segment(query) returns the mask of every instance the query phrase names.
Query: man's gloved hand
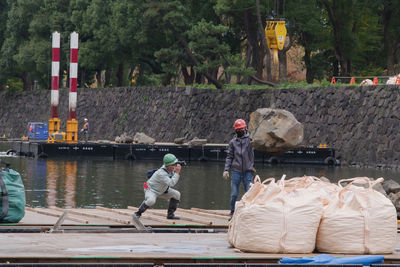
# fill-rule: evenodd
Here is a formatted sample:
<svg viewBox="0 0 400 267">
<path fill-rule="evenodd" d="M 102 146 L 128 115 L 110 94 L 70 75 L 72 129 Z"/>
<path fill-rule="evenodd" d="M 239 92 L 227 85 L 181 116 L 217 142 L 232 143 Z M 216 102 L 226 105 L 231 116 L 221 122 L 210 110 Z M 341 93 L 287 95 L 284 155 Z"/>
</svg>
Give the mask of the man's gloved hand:
<svg viewBox="0 0 400 267">
<path fill-rule="evenodd" d="M 228 171 L 224 171 L 223 173 L 223 177 L 226 181 L 229 177 L 229 172 Z"/>
</svg>

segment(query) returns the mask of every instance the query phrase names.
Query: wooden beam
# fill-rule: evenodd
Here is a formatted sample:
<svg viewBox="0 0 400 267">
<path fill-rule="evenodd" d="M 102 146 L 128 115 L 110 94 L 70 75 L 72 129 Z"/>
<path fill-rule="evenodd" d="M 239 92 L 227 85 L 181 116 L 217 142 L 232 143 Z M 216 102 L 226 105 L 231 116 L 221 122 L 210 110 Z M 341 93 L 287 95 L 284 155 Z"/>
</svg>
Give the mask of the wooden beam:
<svg viewBox="0 0 400 267">
<path fill-rule="evenodd" d="M 205 221 L 184 216 L 179 216 L 181 220 L 184 220 L 199 223 L 205 225 L 212 225 L 212 221 Z M 149 213 L 160 216 L 166 216 L 163 213 L 156 211 L 151 210 L 147 210 L 146 213 Z M 137 209 L 137 208 L 129 206 L 128 205 L 128 209 Z"/>
<path fill-rule="evenodd" d="M 205 216 L 207 217 L 219 219 L 226 220 L 230 217 L 229 216 L 225 216 L 221 215 L 207 213 L 194 210 L 190 210 L 178 208 L 177 211 L 182 212 L 184 212 L 200 216 Z"/>
<path fill-rule="evenodd" d="M 158 222 L 171 224 L 171 221 L 166 219 L 160 218 L 157 216 L 153 216 L 145 214 L 142 214 L 141 218 Z M 112 209 L 99 206 L 96 206 L 96 209 L 98 209 L 115 213 L 128 216 L 133 216 L 133 213 Z M 127 208 L 130 210 L 135 210 L 139 209 L 135 207 L 131 207 L 131 209 Z M 175 224 L 173 221 L 172 224 Z"/>
<path fill-rule="evenodd" d="M 99 219 L 107 220 L 116 222 L 124 224 L 130 224 L 130 221 L 126 220 L 118 219 L 120 218 L 109 217 L 101 215 L 89 213 L 78 211 L 72 209 L 68 209 L 68 211 L 69 213 L 85 217 L 91 217 Z M 51 207 L 49 208 L 61 211 L 63 211 L 65 210 L 57 207 Z"/>
<path fill-rule="evenodd" d="M 229 218 L 229 211 L 219 211 L 209 210 L 197 208 L 192 207 L 191 210 L 193 210 L 207 213 L 220 215 L 224 216 L 228 216 Z"/>
<path fill-rule="evenodd" d="M 33 208 L 29 207 L 25 207 L 26 210 L 38 213 L 39 214 L 55 217 L 59 217 L 63 214 L 53 213 L 48 211 L 40 210 Z M 88 220 L 81 219 L 69 216 L 68 215 L 68 220 L 69 220 L 85 224 L 88 224 Z"/>
<path fill-rule="evenodd" d="M 149 209 L 148 211 L 147 209 L 146 214 L 142 214 L 142 218 L 156 221 L 168 224 L 176 224 L 176 221 L 174 220 L 163 219 L 165 218 L 165 215 L 156 214 L 154 214 L 158 216 L 153 216 L 149 214 L 148 213 Z M 137 211 L 138 209 L 137 207 L 129 206 L 128 205 L 127 209 L 132 210 L 133 210 Z M 163 218 L 160 218 L 161 217 Z"/>
</svg>

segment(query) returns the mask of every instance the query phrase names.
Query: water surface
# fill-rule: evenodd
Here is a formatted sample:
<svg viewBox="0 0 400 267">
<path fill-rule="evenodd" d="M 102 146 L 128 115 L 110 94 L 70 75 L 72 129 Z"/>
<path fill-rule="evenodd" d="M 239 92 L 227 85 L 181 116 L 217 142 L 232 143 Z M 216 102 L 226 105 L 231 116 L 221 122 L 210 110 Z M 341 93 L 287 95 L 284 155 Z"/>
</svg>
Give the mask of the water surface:
<svg viewBox="0 0 400 267">
<path fill-rule="evenodd" d="M 8 157 L 5 152 L 9 146 L 0 143 L 0 159 L 11 163 L 12 168 L 20 173 L 26 189 L 27 205 L 34 207 L 46 207 L 50 206 L 86 208 L 100 206 L 115 208 L 125 208 L 129 206 L 139 206 L 144 196 L 142 186 L 148 170 L 161 167 L 161 161 L 138 161 L 86 158 L 39 159 L 20 157 Z M 195 207 L 209 209 L 229 209 L 230 187 L 230 180 L 226 181 L 222 177 L 224 166 L 223 162 L 191 162 L 182 168 L 180 182 L 174 187 L 181 192 L 181 207 L 186 208 Z M 285 173 L 288 178 L 306 175 L 324 176 L 336 182 L 340 179 L 361 176 L 365 176 L 375 178 L 382 177 L 400 182 L 400 173 L 393 170 L 382 170 L 363 168 L 341 167 L 333 167 L 317 165 L 280 165 L 256 164 L 257 171 L 262 179 L 272 177 L 279 178 Z M 168 204 L 164 199 L 159 199 L 154 208 L 166 208 Z"/>
</svg>

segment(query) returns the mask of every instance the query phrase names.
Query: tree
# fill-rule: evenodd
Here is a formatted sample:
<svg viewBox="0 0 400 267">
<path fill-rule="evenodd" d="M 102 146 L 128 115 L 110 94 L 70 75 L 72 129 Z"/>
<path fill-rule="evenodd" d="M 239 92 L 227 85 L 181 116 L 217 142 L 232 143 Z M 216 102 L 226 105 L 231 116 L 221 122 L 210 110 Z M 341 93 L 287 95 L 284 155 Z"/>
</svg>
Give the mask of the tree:
<svg viewBox="0 0 400 267">
<path fill-rule="evenodd" d="M 158 24 L 163 26 L 163 30 L 170 36 L 174 38 L 174 41 L 180 45 L 193 66 L 197 67 L 197 70 L 201 72 L 206 78 L 218 88 L 222 88 L 222 84 L 209 72 L 205 69 L 201 67 L 201 63 L 198 58 L 190 48 L 188 32 L 193 25 L 189 17 L 187 8 L 179 1 L 161 1 L 157 2 L 150 2 L 146 13 L 147 17 L 160 23 Z"/>
<path fill-rule="evenodd" d="M 398 34 L 400 30 L 400 24 L 398 20 L 400 16 L 400 8 L 396 1 L 388 0 L 384 0 L 376 2 L 372 5 L 378 12 L 381 17 L 383 30 L 383 40 L 386 56 L 386 61 L 387 75 L 393 75 L 400 72 L 400 38 Z"/>
<path fill-rule="evenodd" d="M 6 25 L 6 30 L 4 34 L 4 41 L 1 48 L 0 55 L 0 75 L 2 80 L 8 77 L 15 77 L 21 79 L 23 83 L 23 89 L 28 91 L 32 86 L 32 73 L 34 67 L 33 64 L 26 66 L 20 63 L 19 59 L 24 58 L 28 59 L 32 51 L 31 46 L 29 43 L 30 36 L 29 31 L 29 25 L 35 12 L 38 10 L 43 2 L 39 0 L 8 0 L 7 2 L 9 7 L 8 18 Z M 32 63 L 31 59 L 29 63 Z"/>
<path fill-rule="evenodd" d="M 0 1 L 0 50 L 3 45 L 5 38 L 6 25 L 7 17 L 9 10 L 9 9 L 7 1 Z M 0 89 L 1 91 L 2 87 L 1 85 L 5 82 L 6 78 L 6 76 L 0 72 Z M 1 63 L 1 59 L 0 61 Z"/>
<path fill-rule="evenodd" d="M 289 23 L 288 30 L 293 39 L 304 48 L 304 63 L 306 70 L 306 81 L 309 83 L 313 83 L 315 77 L 322 78 L 327 67 L 326 52 L 333 49 L 330 40 L 329 32 L 324 24 L 325 19 L 323 9 L 318 5 L 316 0 L 289 0 L 286 5 L 287 9 L 286 16 Z"/>
</svg>

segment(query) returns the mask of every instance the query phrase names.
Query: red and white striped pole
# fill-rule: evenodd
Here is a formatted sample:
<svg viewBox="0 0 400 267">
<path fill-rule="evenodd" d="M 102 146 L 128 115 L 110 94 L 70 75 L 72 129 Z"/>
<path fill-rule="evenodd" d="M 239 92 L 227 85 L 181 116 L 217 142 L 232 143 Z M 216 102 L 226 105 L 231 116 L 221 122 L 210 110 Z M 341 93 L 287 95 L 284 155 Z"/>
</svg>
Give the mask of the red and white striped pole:
<svg viewBox="0 0 400 267">
<path fill-rule="evenodd" d="M 74 119 L 76 118 L 77 96 L 77 89 L 78 67 L 78 33 L 74 32 L 70 34 L 70 73 L 69 71 L 70 78 L 69 85 L 70 83 L 69 104 L 69 120 Z"/>
<path fill-rule="evenodd" d="M 59 80 L 60 58 L 60 35 L 57 31 L 52 34 L 52 72 L 51 93 L 51 118 L 58 118 L 59 93 Z"/>
</svg>

